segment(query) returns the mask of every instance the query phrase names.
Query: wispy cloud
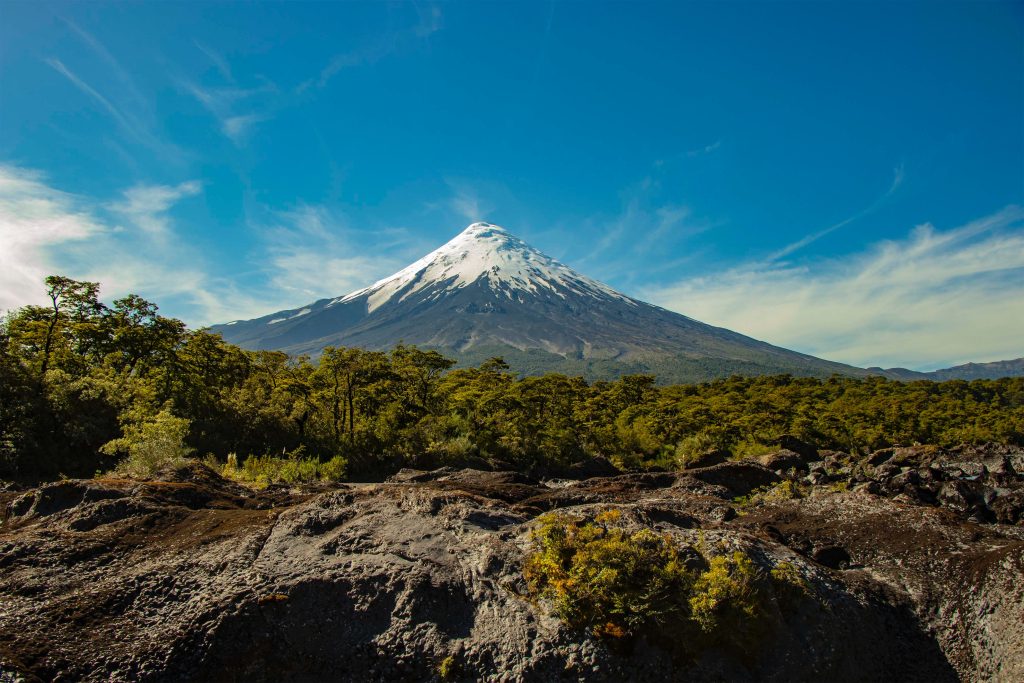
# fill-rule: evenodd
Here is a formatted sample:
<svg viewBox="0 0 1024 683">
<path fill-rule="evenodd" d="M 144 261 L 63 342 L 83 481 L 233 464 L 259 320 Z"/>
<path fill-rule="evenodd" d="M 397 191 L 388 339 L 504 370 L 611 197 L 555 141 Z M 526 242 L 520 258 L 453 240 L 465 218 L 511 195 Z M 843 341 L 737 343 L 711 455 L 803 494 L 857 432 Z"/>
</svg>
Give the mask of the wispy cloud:
<svg viewBox="0 0 1024 683">
<path fill-rule="evenodd" d="M 715 142 L 696 149 L 690 150 L 686 153 L 688 157 L 694 157 L 706 154 L 709 154 L 715 151 L 721 147 L 722 141 L 720 140 L 715 141 Z"/>
<path fill-rule="evenodd" d="M 123 199 L 110 205 L 111 210 L 154 238 L 163 241 L 168 237 L 170 219 L 166 212 L 183 198 L 197 195 L 202 190 L 198 181 L 187 181 L 175 186 L 153 185 L 140 185 L 124 191 Z"/>
<path fill-rule="evenodd" d="M 455 193 L 449 201 L 449 207 L 454 213 L 468 223 L 476 222 L 484 219 L 493 208 L 480 197 L 476 188 L 463 184 L 452 186 Z"/>
<path fill-rule="evenodd" d="M 144 146 L 155 152 L 161 160 L 178 163 L 182 157 L 182 151 L 174 145 L 161 139 L 135 112 L 140 111 L 142 97 L 132 85 L 129 93 L 138 101 L 134 106 L 127 109 L 118 105 L 80 77 L 59 59 L 51 56 L 43 61 L 65 78 L 75 87 L 99 105 L 114 121 L 128 139 Z M 130 84 L 130 78 L 125 74 L 123 78 Z"/>
<path fill-rule="evenodd" d="M 677 233 L 684 228 L 685 222 L 691 215 L 691 210 L 686 206 L 668 205 L 654 209 L 652 217 L 652 226 L 643 237 L 637 240 L 633 251 L 639 254 L 646 254 L 661 244 L 673 233 Z M 687 228 L 687 234 L 693 234 L 700 230 L 693 228 Z"/>
<path fill-rule="evenodd" d="M 300 206 L 292 210 L 274 213 L 266 227 L 252 227 L 254 273 L 229 273 L 183 235 L 174 217 L 181 203 L 201 192 L 202 184 L 193 180 L 174 185 L 139 184 L 123 191 L 117 199 L 103 201 L 65 193 L 51 186 L 43 175 L 34 171 L 0 164 L 0 311 L 42 301 L 42 282 L 46 275 L 60 273 L 76 278 L 101 282 L 105 300 L 132 292 L 156 301 L 165 311 L 196 326 L 255 316 L 304 304 L 314 299 L 345 294 L 389 274 L 420 254 L 425 246 L 401 227 L 352 228 L 343 215 L 319 206 Z"/>
<path fill-rule="evenodd" d="M 377 37 L 375 41 L 359 49 L 335 55 L 321 71 L 317 78 L 308 80 L 299 85 L 297 91 L 302 92 L 314 85 L 322 89 L 339 73 L 345 69 L 367 64 L 372 64 L 395 52 L 404 49 L 410 44 L 427 39 L 442 28 L 442 12 L 439 5 L 433 4 L 424 7 L 417 3 L 411 5 L 417 13 L 417 20 L 412 26 L 386 31 Z"/>
<path fill-rule="evenodd" d="M 222 78 L 227 82 L 234 82 L 232 71 L 228 62 L 221 54 L 197 41 L 193 41 L 195 45 L 213 64 L 219 72 Z"/>
<path fill-rule="evenodd" d="M 65 66 L 58 58 L 47 58 L 46 63 L 66 78 L 77 88 L 102 106 L 107 112 L 123 129 L 134 137 L 141 140 L 142 136 L 133 123 L 129 121 L 127 117 L 105 97 Z"/>
<path fill-rule="evenodd" d="M 844 258 L 799 266 L 761 261 L 743 265 L 719 274 L 685 280 L 666 287 L 650 288 L 641 294 L 656 303 L 704 321 L 730 328 L 769 342 L 861 366 L 908 366 L 924 370 L 964 362 L 1018 357 L 1024 355 L 1024 233 L 1024 209 L 1015 206 L 953 230 L 938 230 L 930 225 L 919 226 L 903 239 L 886 241 Z"/>
<path fill-rule="evenodd" d="M 111 298 L 134 292 L 150 298 L 193 323 L 217 321 L 261 308 L 261 302 L 219 276 L 184 239 L 174 238 L 173 225 L 167 215 L 176 202 L 199 191 L 199 183 L 187 182 L 175 187 L 138 185 L 126 191 L 118 202 L 102 202 L 63 192 L 49 185 L 45 177 L 38 172 L 0 164 L 0 310 L 8 310 L 32 303 L 43 303 L 43 278 L 56 273 L 102 283 L 104 297 Z"/>
<path fill-rule="evenodd" d="M 67 17 L 60 17 L 61 21 L 88 47 L 102 60 L 121 83 L 122 87 L 127 90 L 129 94 L 136 104 L 141 105 L 145 103 L 145 99 L 138 89 L 133 78 L 121 63 L 95 35 L 87 31 Z"/>
<path fill-rule="evenodd" d="M 256 124 L 270 119 L 270 112 L 274 107 L 273 103 L 265 101 L 267 96 L 277 95 L 277 87 L 267 80 L 262 85 L 250 88 L 242 88 L 230 86 L 206 87 L 187 80 L 179 80 L 180 86 L 204 106 L 218 122 L 221 132 L 238 146 L 244 145 Z"/>
<path fill-rule="evenodd" d="M 267 120 L 268 116 L 261 114 L 246 114 L 248 115 L 228 116 L 222 123 L 222 129 L 225 135 L 231 139 L 236 145 L 240 145 L 244 143 L 257 123 Z"/>
<path fill-rule="evenodd" d="M 893 178 L 889 187 L 883 194 L 866 207 L 852 216 L 826 228 L 807 235 L 800 239 L 787 245 L 769 256 L 767 260 L 771 262 L 777 261 L 848 225 L 869 215 L 875 211 L 899 189 L 904 180 L 904 169 L 902 164 L 894 169 Z"/>
<path fill-rule="evenodd" d="M 618 214 L 610 217 L 594 217 L 586 220 L 587 231 L 593 238 L 585 242 L 587 251 L 574 261 L 581 265 L 603 261 L 608 254 L 615 253 L 621 257 L 614 259 L 620 264 L 610 263 L 602 264 L 607 275 L 613 277 L 625 270 L 634 270 L 621 255 L 626 253 L 639 257 L 649 256 L 655 249 L 678 245 L 681 241 L 712 228 L 712 223 L 694 217 L 691 208 L 678 202 L 660 200 L 661 184 L 655 176 L 649 176 L 625 189 L 621 194 L 621 208 Z M 643 271 L 649 273 L 661 266 L 649 263 Z"/>
<path fill-rule="evenodd" d="M 315 299 L 341 295 L 368 285 L 400 268 L 405 263 L 395 256 L 398 251 L 391 235 L 392 249 L 382 249 L 379 244 L 366 243 L 368 237 L 380 238 L 382 230 L 364 233 L 351 229 L 343 216 L 322 207 L 301 206 L 293 210 L 278 213 L 272 227 L 263 231 L 266 244 L 266 267 L 270 290 L 277 293 L 278 308 L 290 308 Z M 268 304 L 262 313 L 276 310 Z"/>
</svg>

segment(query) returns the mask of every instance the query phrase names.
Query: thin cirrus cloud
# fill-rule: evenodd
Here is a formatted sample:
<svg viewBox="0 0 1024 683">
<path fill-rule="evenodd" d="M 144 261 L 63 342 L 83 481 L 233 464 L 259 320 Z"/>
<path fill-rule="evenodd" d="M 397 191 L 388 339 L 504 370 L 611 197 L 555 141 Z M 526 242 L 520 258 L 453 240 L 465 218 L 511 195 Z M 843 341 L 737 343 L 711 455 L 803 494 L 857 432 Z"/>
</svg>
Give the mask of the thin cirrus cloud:
<svg viewBox="0 0 1024 683">
<path fill-rule="evenodd" d="M 901 365 L 917 369 L 932 369 L 953 363 L 1014 358 L 1024 355 L 1024 215 L 1024 208 L 1011 206 L 992 215 L 953 229 L 939 230 L 928 224 L 916 227 L 904 239 L 884 241 L 862 251 L 835 260 L 800 266 L 761 261 L 738 266 L 720 274 L 693 278 L 643 292 L 647 299 L 664 307 L 783 346 L 860 366 Z"/>
<path fill-rule="evenodd" d="M 408 45 L 428 38 L 442 28 L 442 14 L 440 6 L 434 4 L 424 7 L 414 3 L 410 5 L 417 11 L 417 21 L 412 25 L 402 28 L 388 31 L 377 37 L 375 41 L 359 49 L 333 56 L 322 70 L 317 78 L 304 81 L 296 89 L 296 93 L 302 93 L 315 84 L 319 88 L 325 88 L 337 74 L 346 69 L 366 64 L 373 64 L 391 54 L 403 49 Z"/>
<path fill-rule="evenodd" d="M 482 220 L 494 209 L 490 204 L 486 203 L 471 186 L 461 185 L 455 188 L 455 192 L 449 203 L 450 210 L 468 224 Z"/>
<path fill-rule="evenodd" d="M 715 141 L 715 142 L 699 148 L 687 151 L 687 156 L 694 157 L 705 154 L 709 154 L 717 150 L 721 147 L 722 141 L 720 140 Z"/>
<path fill-rule="evenodd" d="M 661 183 L 653 174 L 628 187 L 621 195 L 621 207 L 617 215 L 609 217 L 593 217 L 584 221 L 583 226 L 593 239 L 583 242 L 588 252 L 573 259 L 576 264 L 588 267 L 600 267 L 605 277 L 617 279 L 625 286 L 637 279 L 638 270 L 646 276 L 696 258 L 699 249 L 691 248 L 683 258 L 660 264 L 645 263 L 642 269 L 637 269 L 635 261 L 620 258 L 622 254 L 632 254 L 635 259 L 645 259 L 656 249 L 665 250 L 666 246 L 676 245 L 712 228 L 713 224 L 705 219 L 694 216 L 690 207 L 678 203 L 657 201 Z M 615 259 L 608 259 L 609 254 L 617 254 Z"/>
<path fill-rule="evenodd" d="M 74 73 L 60 60 L 56 58 L 49 58 L 44 61 L 55 70 L 66 78 L 77 88 L 96 102 L 129 134 L 139 140 L 143 140 L 145 136 L 135 123 L 131 121 L 108 99 Z"/>
<path fill-rule="evenodd" d="M 253 128 L 260 122 L 267 120 L 268 116 L 260 114 L 247 114 L 245 115 L 230 116 L 223 120 L 222 125 L 222 129 L 225 135 L 229 138 L 237 145 L 243 144 L 247 139 Z"/>
<path fill-rule="evenodd" d="M 893 172 L 893 178 L 889 187 L 883 194 L 866 207 L 852 216 L 819 231 L 809 234 L 802 238 L 787 245 L 769 256 L 767 260 L 771 262 L 778 261 L 830 234 L 848 225 L 869 215 L 877 210 L 902 186 L 905 175 L 904 169 L 902 165 L 895 168 Z"/>
<path fill-rule="evenodd" d="M 238 146 L 244 145 L 256 124 L 270 119 L 270 105 L 260 99 L 277 95 L 277 87 L 269 81 L 260 86 L 249 88 L 241 88 L 233 86 L 221 87 L 207 87 L 185 80 L 179 80 L 181 88 L 202 104 L 217 121 L 222 133 Z"/>
<path fill-rule="evenodd" d="M 66 79 L 76 88 L 100 106 L 110 117 L 125 135 L 127 139 L 148 149 L 160 159 L 177 164 L 183 159 L 183 153 L 177 146 L 161 139 L 143 122 L 143 118 L 118 105 L 80 77 L 59 59 L 52 57 L 43 61 Z"/>
<path fill-rule="evenodd" d="M 382 235 L 393 238 L 404 231 L 377 230 L 365 235 L 348 227 L 345 218 L 320 207 L 301 206 L 292 210 L 277 213 L 272 227 L 263 230 L 264 252 L 260 260 L 268 265 L 266 276 L 281 305 L 276 309 L 271 302 L 264 302 L 262 315 L 282 308 L 290 308 L 308 303 L 314 299 L 342 295 L 367 285 L 400 268 L 405 263 L 393 253 L 399 249 L 390 249 L 386 253 L 362 242 L 362 236 L 378 240 Z M 408 244 L 407 239 L 398 241 Z"/>
<path fill-rule="evenodd" d="M 219 72 L 225 81 L 234 83 L 234 79 L 230 65 L 226 59 L 218 52 L 210 48 L 196 40 L 194 44 L 211 62 Z"/>
<path fill-rule="evenodd" d="M 136 104 L 144 106 L 147 101 L 136 85 L 134 80 L 121 63 L 98 38 L 67 17 L 61 16 L 60 21 L 64 23 L 78 39 L 106 64 L 108 70 L 113 73 L 127 92 L 130 99 Z"/>
</svg>

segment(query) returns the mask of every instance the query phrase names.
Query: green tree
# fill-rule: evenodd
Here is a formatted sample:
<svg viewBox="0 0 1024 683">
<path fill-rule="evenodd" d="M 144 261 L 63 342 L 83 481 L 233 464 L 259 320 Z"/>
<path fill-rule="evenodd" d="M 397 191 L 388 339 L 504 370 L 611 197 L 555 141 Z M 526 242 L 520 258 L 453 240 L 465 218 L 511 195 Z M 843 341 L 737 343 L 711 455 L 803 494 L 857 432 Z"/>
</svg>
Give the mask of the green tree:
<svg viewBox="0 0 1024 683">
<path fill-rule="evenodd" d="M 183 465 L 193 450 L 185 445 L 185 440 L 189 430 L 189 421 L 175 416 L 165 408 L 152 417 L 136 417 L 125 424 L 123 436 L 109 442 L 101 447 L 102 452 L 109 455 L 125 454 L 125 458 L 119 462 L 115 470 L 119 474 L 142 478 L 150 477 L 163 468 Z"/>
</svg>

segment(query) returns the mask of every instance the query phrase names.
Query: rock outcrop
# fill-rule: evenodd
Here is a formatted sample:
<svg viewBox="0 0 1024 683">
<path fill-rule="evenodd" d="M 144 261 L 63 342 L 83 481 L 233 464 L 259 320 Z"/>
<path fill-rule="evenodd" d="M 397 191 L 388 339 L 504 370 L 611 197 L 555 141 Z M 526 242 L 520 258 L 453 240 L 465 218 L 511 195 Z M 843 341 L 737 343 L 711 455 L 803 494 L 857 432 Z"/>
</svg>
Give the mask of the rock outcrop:
<svg viewBox="0 0 1024 683">
<path fill-rule="evenodd" d="M 1024 451 L 993 447 L 978 449 L 894 449 L 865 458 L 790 450 L 755 461 L 729 462 L 678 472 L 543 481 L 517 473 L 472 470 L 404 471 L 387 482 L 251 491 L 197 464 L 150 482 L 107 479 L 61 481 L 25 491 L 0 490 L 0 680 L 546 680 L 1024 680 Z M 697 657 L 678 658 L 655 642 L 610 643 L 567 627 L 529 595 L 521 572 L 535 518 L 553 509 L 588 514 L 617 507 L 624 525 L 651 527 L 683 544 L 700 544 L 717 552 L 743 551 L 764 569 L 789 561 L 808 585 L 807 598 L 776 613 L 772 627 L 738 653 L 711 645 Z"/>
</svg>

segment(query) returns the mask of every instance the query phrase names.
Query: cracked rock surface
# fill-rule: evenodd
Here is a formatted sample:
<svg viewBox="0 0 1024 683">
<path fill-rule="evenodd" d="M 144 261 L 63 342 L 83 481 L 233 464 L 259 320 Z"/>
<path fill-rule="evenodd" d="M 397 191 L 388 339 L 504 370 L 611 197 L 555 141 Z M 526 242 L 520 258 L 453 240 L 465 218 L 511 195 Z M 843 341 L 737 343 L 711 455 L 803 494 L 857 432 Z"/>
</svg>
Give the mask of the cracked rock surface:
<svg viewBox="0 0 1024 683">
<path fill-rule="evenodd" d="M 387 482 L 254 491 L 227 481 L 199 464 L 147 481 L 107 479 L 61 481 L 29 490 L 0 491 L 0 680 L 236 680 L 240 681 L 439 680 L 442 660 L 453 662 L 448 678 L 468 680 L 826 680 L 1024 681 L 1024 598 L 1023 453 L 1001 447 L 956 450 L 896 449 L 857 460 L 843 454 L 784 451 L 757 460 L 724 462 L 692 470 L 545 481 L 518 473 L 470 470 L 404 471 Z M 527 596 L 521 569 L 535 518 L 552 509 L 587 515 L 611 507 L 621 510 L 624 524 L 654 528 L 683 544 L 703 543 L 724 551 L 743 550 L 763 569 L 790 561 L 809 584 L 813 598 L 783 617 L 741 656 L 713 647 L 685 661 L 642 639 L 621 648 L 567 627 Z M 733 499 L 789 481 L 806 495 L 741 505 Z"/>
</svg>

